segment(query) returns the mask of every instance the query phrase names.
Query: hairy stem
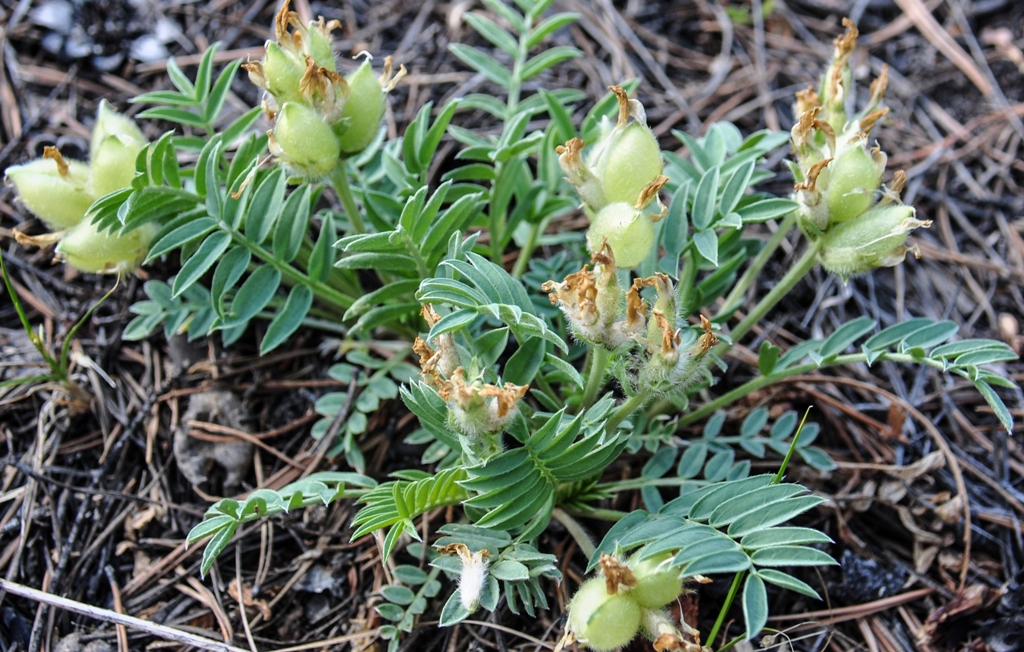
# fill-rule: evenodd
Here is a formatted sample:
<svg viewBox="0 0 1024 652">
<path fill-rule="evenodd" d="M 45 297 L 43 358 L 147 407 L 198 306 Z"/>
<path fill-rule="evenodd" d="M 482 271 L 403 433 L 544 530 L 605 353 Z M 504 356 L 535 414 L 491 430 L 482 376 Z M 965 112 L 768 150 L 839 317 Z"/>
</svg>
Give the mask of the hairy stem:
<svg viewBox="0 0 1024 652">
<path fill-rule="evenodd" d="M 683 268 L 679 278 L 679 285 L 676 292 L 676 303 L 680 318 L 685 319 L 693 313 L 689 305 L 695 285 L 697 270 L 697 265 L 695 259 L 696 254 L 689 248 L 684 255 L 685 256 Z"/>
<path fill-rule="evenodd" d="M 618 407 L 607 420 L 605 428 L 608 433 L 614 432 L 620 423 L 636 411 L 642 408 L 650 398 L 649 393 L 642 392 L 629 398 Z"/>
<path fill-rule="evenodd" d="M 247 238 L 241 233 L 234 229 L 227 229 L 233 241 L 249 250 L 252 254 L 279 271 L 284 279 L 294 284 L 301 284 L 307 286 L 319 300 L 339 310 L 339 314 L 343 314 L 353 303 L 354 299 L 320 281 L 314 280 L 294 267 L 275 258 L 273 254 Z"/>
</svg>

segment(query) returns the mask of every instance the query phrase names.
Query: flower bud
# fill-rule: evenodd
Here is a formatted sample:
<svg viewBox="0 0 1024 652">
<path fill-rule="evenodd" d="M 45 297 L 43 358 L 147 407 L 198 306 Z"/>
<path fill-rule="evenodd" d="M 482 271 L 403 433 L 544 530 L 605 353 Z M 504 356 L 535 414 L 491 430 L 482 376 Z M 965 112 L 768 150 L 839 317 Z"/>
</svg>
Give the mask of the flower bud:
<svg viewBox="0 0 1024 652">
<path fill-rule="evenodd" d="M 592 252 L 599 251 L 605 242 L 614 253 L 616 263 L 622 268 L 628 269 L 639 265 L 651 251 L 655 243 L 655 230 L 653 221 L 646 213 L 625 202 L 617 202 L 606 206 L 596 215 L 587 233 L 588 249 Z"/>
<path fill-rule="evenodd" d="M 12 166 L 5 170 L 6 179 L 14 185 L 19 199 L 26 208 L 54 229 L 67 229 L 79 223 L 94 200 L 93 196 L 88 192 L 89 168 L 85 163 L 64 159 L 56 149 L 48 147 L 43 157 L 22 165 Z"/>
<path fill-rule="evenodd" d="M 641 608 L 627 593 L 609 592 L 605 577 L 595 577 L 582 584 L 569 605 L 568 627 L 578 641 L 596 652 L 604 652 L 614 650 L 628 644 L 639 632 L 641 621 Z"/>
<path fill-rule="evenodd" d="M 831 223 L 842 223 L 862 214 L 874 203 L 875 195 L 880 187 L 885 166 L 886 156 L 877 148 L 870 154 L 860 142 L 849 147 L 835 158 L 826 168 L 828 174 L 826 200 Z"/>
<path fill-rule="evenodd" d="M 152 223 L 145 224 L 125 234 L 107 231 L 101 232 L 88 220 L 83 220 L 66 233 L 56 249 L 56 255 L 68 264 L 84 272 L 93 273 L 118 273 L 134 271 L 145 258 L 148 251 L 149 243 L 159 230 L 159 226 Z"/>
<path fill-rule="evenodd" d="M 274 129 L 269 135 L 268 147 L 273 155 L 279 158 L 298 176 L 308 179 L 319 179 L 329 174 L 337 165 L 341 152 L 338 140 L 330 126 L 312 109 L 305 105 L 294 102 L 287 102 L 278 113 Z"/>
<path fill-rule="evenodd" d="M 856 219 L 837 225 L 825 234 L 819 260 L 824 268 L 846 280 L 852 275 L 865 272 L 880 267 L 892 267 L 902 262 L 907 251 L 912 251 L 919 256 L 916 247 L 905 247 L 906 236 L 917 227 L 929 227 L 932 222 L 918 220 L 912 207 L 900 205 L 888 205 L 875 207 Z"/>
</svg>

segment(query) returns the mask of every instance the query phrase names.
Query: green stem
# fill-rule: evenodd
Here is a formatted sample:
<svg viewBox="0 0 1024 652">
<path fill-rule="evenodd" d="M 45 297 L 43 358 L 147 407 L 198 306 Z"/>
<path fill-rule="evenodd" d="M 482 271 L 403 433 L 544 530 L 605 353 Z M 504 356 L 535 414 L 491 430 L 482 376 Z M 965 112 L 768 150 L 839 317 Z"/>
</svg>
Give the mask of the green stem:
<svg viewBox="0 0 1024 652">
<path fill-rule="evenodd" d="M 776 232 L 767 242 L 763 248 L 752 261 L 743 275 L 723 302 L 723 310 L 729 310 L 738 302 L 760 274 L 766 264 L 796 223 L 796 212 L 792 212 L 783 219 Z"/>
<path fill-rule="evenodd" d="M 612 433 L 617 428 L 619 424 L 633 413 L 643 407 L 650 397 L 646 392 L 642 392 L 629 398 L 618 407 L 612 414 L 606 422 L 606 433 Z"/>
<path fill-rule="evenodd" d="M 795 285 L 807 275 L 817 262 L 817 256 L 822 246 L 821 240 L 811 244 L 803 255 L 772 289 L 729 334 L 734 344 L 739 342 L 765 315 L 781 301 Z M 717 346 L 715 352 L 721 355 L 730 346 L 724 343 Z"/>
<path fill-rule="evenodd" d="M 717 652 L 724 652 L 735 647 L 739 643 L 745 641 L 745 635 L 741 635 L 734 638 L 717 650 Z"/>
<path fill-rule="evenodd" d="M 741 584 L 745 575 L 745 571 L 736 574 L 724 604 L 709 635 L 706 640 L 709 644 L 713 644 L 724 622 L 728 612 L 738 593 Z"/>
<path fill-rule="evenodd" d="M 520 250 L 512 272 L 513 278 L 520 278 L 525 272 L 533 252 L 536 247 L 537 241 L 542 230 L 542 226 L 547 220 L 541 220 L 540 222 L 532 223 L 528 232 L 526 241 Z"/>
<path fill-rule="evenodd" d="M 598 393 L 605 385 L 605 377 L 608 363 L 610 359 L 611 353 L 607 348 L 599 345 L 595 345 L 590 348 L 592 355 L 589 360 L 589 370 L 585 387 L 580 406 L 581 411 L 591 406 L 594 402 Z"/>
<path fill-rule="evenodd" d="M 557 404 L 560 400 L 560 396 L 555 391 L 547 380 L 543 378 L 541 374 L 538 374 L 533 381 L 537 386 L 543 392 Z"/>
<path fill-rule="evenodd" d="M 552 517 L 566 528 L 588 560 L 592 558 L 596 550 L 596 548 L 589 535 L 577 521 L 570 515 L 560 508 L 557 507 L 552 510 Z"/>
<path fill-rule="evenodd" d="M 700 408 L 681 417 L 677 423 L 678 427 L 682 428 L 705 418 L 745 396 L 784 379 L 815 371 L 823 367 L 843 365 L 865 362 L 867 358 L 863 352 L 838 356 L 820 364 L 813 361 L 800 365 L 793 366 L 774 374 L 755 378 L 710 402 Z M 917 358 L 909 354 L 884 352 L 877 355 L 873 360 L 886 360 L 896 362 L 925 364 L 942 370 L 942 361 L 925 358 Z"/>
<path fill-rule="evenodd" d="M 704 486 L 710 483 L 705 480 L 698 480 L 675 477 L 649 478 L 639 477 L 627 480 L 599 483 L 594 488 L 604 491 L 615 493 L 628 490 L 641 489 L 646 486 L 669 487 L 678 487 L 684 485 Z M 719 442 L 718 437 L 714 441 Z"/>
<path fill-rule="evenodd" d="M 626 512 L 618 510 L 589 507 L 579 511 L 573 511 L 574 515 L 612 522 L 616 522 L 628 516 L 630 512 Z"/>
<path fill-rule="evenodd" d="M 267 250 L 256 244 L 234 229 L 226 229 L 236 243 L 244 247 L 264 262 L 270 265 L 279 271 L 283 278 L 295 284 L 301 284 L 310 288 L 315 297 L 339 310 L 339 314 L 343 314 L 355 300 L 322 282 L 314 280 L 290 265 L 277 259 Z"/>
<path fill-rule="evenodd" d="M 352 233 L 362 234 L 366 232 L 366 228 L 361 215 L 358 210 L 348 181 L 346 165 L 344 161 L 340 161 L 334 169 L 329 177 L 331 184 L 341 201 L 350 223 Z"/>
</svg>

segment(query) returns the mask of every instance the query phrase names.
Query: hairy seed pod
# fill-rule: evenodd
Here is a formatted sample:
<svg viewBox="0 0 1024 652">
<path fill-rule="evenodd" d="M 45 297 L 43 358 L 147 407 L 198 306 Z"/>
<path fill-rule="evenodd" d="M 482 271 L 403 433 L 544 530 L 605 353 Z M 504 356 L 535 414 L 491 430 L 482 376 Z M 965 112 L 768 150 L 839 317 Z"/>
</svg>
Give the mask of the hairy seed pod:
<svg viewBox="0 0 1024 652">
<path fill-rule="evenodd" d="M 576 593 L 569 607 L 569 627 L 579 641 L 594 652 L 609 652 L 625 645 L 637 635 L 641 622 L 641 607 L 627 594 L 607 593 L 605 577 L 595 577 L 585 582 Z"/>
<path fill-rule="evenodd" d="M 639 265 L 650 252 L 655 244 L 655 229 L 652 220 L 643 212 L 624 202 L 618 202 L 604 207 L 595 217 L 587 233 L 588 248 L 593 252 L 599 252 L 605 242 L 613 252 L 615 262 L 619 268 L 628 269 Z"/>
<path fill-rule="evenodd" d="M 153 223 L 147 223 L 125 234 L 101 232 L 89 221 L 83 220 L 66 234 L 56 248 L 57 255 L 70 265 L 81 271 L 91 273 L 118 273 L 134 271 L 145 258 L 151 241 L 159 230 L 159 226 Z"/>
<path fill-rule="evenodd" d="M 827 166 L 828 175 L 826 199 L 831 223 L 843 223 L 864 213 L 874 202 L 875 196 L 880 187 L 885 164 L 883 154 L 879 162 L 860 143 L 849 147 Z"/>
<path fill-rule="evenodd" d="M 916 219 L 914 208 L 902 205 L 877 206 L 856 219 L 835 226 L 825 234 L 819 260 L 826 270 L 846 279 L 855 274 L 866 272 L 872 269 L 897 265 L 901 262 L 909 248 L 904 244 L 909 233 L 917 228 L 930 226 L 930 222 Z"/>
<path fill-rule="evenodd" d="M 79 223 L 94 200 L 93 196 L 86 190 L 89 180 L 89 166 L 79 161 L 61 159 L 63 166 L 52 158 L 41 158 L 22 165 L 6 168 L 6 180 L 15 187 L 20 202 L 31 212 L 55 229 L 67 229 Z"/>
<path fill-rule="evenodd" d="M 355 154 L 366 148 L 377 134 L 385 108 L 385 99 L 383 87 L 378 77 L 374 75 L 370 64 L 367 60 L 353 73 L 345 77 L 349 87 L 349 97 L 342 113 L 342 119 L 347 120 L 347 127 L 339 139 L 341 150 L 344 154 Z"/>
<path fill-rule="evenodd" d="M 641 560 L 638 552 L 628 562 L 638 583 L 632 588 L 629 594 L 636 603 L 646 609 L 656 609 L 664 606 L 676 600 L 683 591 L 683 582 L 677 569 L 665 564 L 673 555 L 668 553 Z"/>
<path fill-rule="evenodd" d="M 337 165 L 341 152 L 339 143 L 330 126 L 312 109 L 303 104 L 288 102 L 281 109 L 277 116 L 270 147 L 272 153 L 288 165 L 294 173 L 307 179 L 319 179 L 329 174 Z"/>
<path fill-rule="evenodd" d="M 618 133 L 612 133 L 613 143 L 608 149 L 601 166 L 595 171 L 602 185 L 605 200 L 609 203 L 622 202 L 629 204 L 635 204 L 642 190 L 661 175 L 663 167 L 661 151 L 657 141 L 648 127 L 638 122 L 632 122 Z"/>
</svg>

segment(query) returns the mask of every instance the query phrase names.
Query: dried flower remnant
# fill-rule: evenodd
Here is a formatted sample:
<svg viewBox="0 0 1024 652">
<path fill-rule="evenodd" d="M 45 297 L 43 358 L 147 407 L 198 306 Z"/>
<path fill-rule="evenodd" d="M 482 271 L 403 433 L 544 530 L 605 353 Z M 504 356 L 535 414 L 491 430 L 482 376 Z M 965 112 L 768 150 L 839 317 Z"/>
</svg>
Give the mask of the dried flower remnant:
<svg viewBox="0 0 1024 652">
<path fill-rule="evenodd" d="M 507 382 L 501 387 L 477 381 L 466 382 L 464 369 L 460 367 L 455 370 L 450 379 L 443 381 L 440 392 L 441 396 L 448 402 L 452 418 L 459 432 L 471 437 L 501 433 L 507 424 L 518 411 L 517 403 L 526 393 L 528 386 L 518 386 Z"/>
<path fill-rule="evenodd" d="M 481 597 L 487 578 L 489 562 L 489 552 L 485 549 L 472 554 L 468 547 L 461 543 L 454 543 L 437 548 L 439 554 L 456 554 L 460 559 L 462 566 L 458 581 L 461 605 L 470 613 L 474 612 L 479 606 Z"/>
<path fill-rule="evenodd" d="M 617 260 L 610 246 L 606 243 L 592 258 L 593 270 L 585 264 L 580 271 L 566 276 L 563 282 L 547 281 L 542 286 L 542 290 L 549 293 L 551 303 L 560 307 L 567 320 L 574 335 L 581 340 L 613 350 L 628 342 L 631 325 L 636 323 L 636 315 L 629 322 L 623 319 L 621 303 L 622 291 L 616 274 Z"/>
<path fill-rule="evenodd" d="M 450 333 L 439 335 L 433 339 L 434 348 L 422 338 L 416 337 L 413 346 L 413 350 L 419 357 L 419 363 L 421 367 L 421 377 L 436 388 L 440 388 L 442 380 L 451 377 L 455 371 L 461 364 L 453 337 Z M 425 304 L 421 309 L 421 315 L 431 328 L 440 321 L 440 317 L 431 304 Z"/>
</svg>

